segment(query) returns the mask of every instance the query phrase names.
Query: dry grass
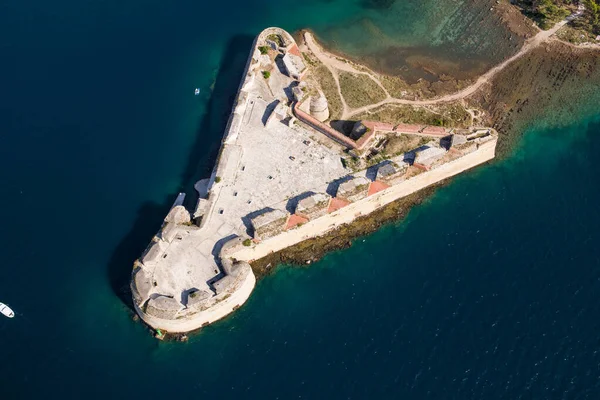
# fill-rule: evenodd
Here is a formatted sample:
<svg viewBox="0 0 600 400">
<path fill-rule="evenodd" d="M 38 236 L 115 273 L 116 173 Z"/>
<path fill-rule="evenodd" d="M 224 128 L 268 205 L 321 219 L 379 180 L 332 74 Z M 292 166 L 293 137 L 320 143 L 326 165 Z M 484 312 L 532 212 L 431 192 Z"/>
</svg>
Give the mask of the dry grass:
<svg viewBox="0 0 600 400">
<path fill-rule="evenodd" d="M 379 80 L 392 97 L 403 99 L 416 100 L 429 99 L 451 93 L 455 92 L 473 83 L 468 80 L 458 81 L 448 76 L 441 76 L 439 81 L 434 82 L 430 82 L 423 80 L 411 85 L 398 76 L 380 75 Z"/>
<path fill-rule="evenodd" d="M 362 74 L 354 74 L 346 72 L 340 72 L 339 77 L 341 91 L 348 106 L 354 108 L 365 106 L 376 103 L 385 99 L 386 96 L 383 90 L 370 78 L 366 75 Z"/>
<path fill-rule="evenodd" d="M 560 39 L 574 44 L 593 43 L 598 43 L 595 39 L 597 36 L 581 28 L 574 27 L 569 25 L 566 25 L 559 30 L 555 35 Z"/>
<path fill-rule="evenodd" d="M 384 122 L 393 124 L 402 123 L 414 123 L 450 127 L 463 128 L 471 126 L 471 116 L 461 104 L 455 103 L 446 105 L 432 106 L 428 108 L 405 105 L 398 105 L 390 104 L 382 106 L 368 112 L 355 116 L 356 120 L 364 119 Z"/>
<path fill-rule="evenodd" d="M 328 101 L 330 116 L 330 120 L 340 119 L 342 112 L 342 103 L 337 90 L 337 86 L 332 74 L 323 64 L 312 60 L 311 65 L 310 76 L 321 89 Z"/>
<path fill-rule="evenodd" d="M 402 134 L 390 136 L 382 151 L 383 154 L 391 156 L 399 155 L 407 152 L 417 148 L 433 140 L 429 137 L 425 137 L 417 135 Z"/>
</svg>

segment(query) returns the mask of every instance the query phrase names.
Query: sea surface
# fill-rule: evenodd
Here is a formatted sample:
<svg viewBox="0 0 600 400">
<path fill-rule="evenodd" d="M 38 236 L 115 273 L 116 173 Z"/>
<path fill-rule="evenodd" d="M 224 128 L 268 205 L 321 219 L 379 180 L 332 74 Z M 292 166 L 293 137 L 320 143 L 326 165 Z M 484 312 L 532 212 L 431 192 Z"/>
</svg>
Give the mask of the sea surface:
<svg viewBox="0 0 600 400">
<path fill-rule="evenodd" d="M 77 1 L 24 0 L 0 3 L 0 300 L 12 306 L 18 315 L 13 319 L 0 318 L 0 399 L 119 399 L 126 398 L 301 399 L 600 399 L 600 199 L 600 115 L 577 113 L 559 129 L 551 123 L 552 109 L 530 127 L 512 155 L 461 176 L 410 212 L 409 216 L 308 267 L 280 266 L 275 273 L 260 281 L 249 301 L 236 314 L 193 335 L 187 343 L 158 342 L 132 316 L 127 289 L 132 263 L 147 244 L 179 191 L 191 192 L 192 183 L 209 175 L 252 39 L 264 27 L 278 25 L 291 31 L 308 27 L 329 43 L 357 56 L 381 37 L 347 34 L 353 21 L 377 21 L 382 30 L 406 47 L 435 49 L 441 38 L 427 30 L 407 33 L 408 27 L 387 25 L 391 11 L 415 25 L 441 13 L 423 8 L 465 3 L 457 0 L 388 2 L 383 8 L 364 1 L 236 1 L 222 2 L 133 0 Z M 459 56 L 466 43 L 449 38 L 440 57 Z"/>
</svg>

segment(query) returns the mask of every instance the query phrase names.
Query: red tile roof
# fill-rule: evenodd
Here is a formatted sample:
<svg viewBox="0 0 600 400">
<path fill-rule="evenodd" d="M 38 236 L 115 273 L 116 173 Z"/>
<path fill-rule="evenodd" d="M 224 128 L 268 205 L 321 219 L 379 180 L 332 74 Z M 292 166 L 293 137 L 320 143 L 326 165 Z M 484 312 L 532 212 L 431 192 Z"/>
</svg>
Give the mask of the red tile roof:
<svg viewBox="0 0 600 400">
<path fill-rule="evenodd" d="M 349 202 L 339 198 L 335 197 L 331 200 L 328 211 L 328 213 L 332 213 L 350 204 Z"/>
<path fill-rule="evenodd" d="M 386 123 L 374 121 L 362 120 L 364 121 L 361 121 L 363 125 L 370 129 L 375 130 L 389 131 L 393 131 L 394 127 L 393 125 Z"/>
<path fill-rule="evenodd" d="M 295 43 L 288 51 L 288 53 L 295 55 L 300 57 L 301 55 L 301 51 L 300 53 L 299 49 Z"/>
<path fill-rule="evenodd" d="M 376 181 L 372 181 L 369 187 L 368 193 L 368 197 L 369 196 L 386 189 L 390 187 L 390 186 L 382 182 Z"/>
<path fill-rule="evenodd" d="M 398 124 L 393 130 L 402 133 L 409 133 L 416 134 L 420 132 L 420 131 L 423 127 L 422 125 L 408 124 Z"/>
<path fill-rule="evenodd" d="M 447 134 L 446 130 L 444 128 L 440 127 L 430 126 L 426 126 L 421 133 L 425 135 L 429 135 L 442 136 Z"/>
<path fill-rule="evenodd" d="M 295 227 L 300 224 L 304 224 L 304 223 L 308 222 L 308 219 L 300 216 L 296 214 L 292 214 L 288 219 L 285 230 L 288 230 Z"/>
</svg>

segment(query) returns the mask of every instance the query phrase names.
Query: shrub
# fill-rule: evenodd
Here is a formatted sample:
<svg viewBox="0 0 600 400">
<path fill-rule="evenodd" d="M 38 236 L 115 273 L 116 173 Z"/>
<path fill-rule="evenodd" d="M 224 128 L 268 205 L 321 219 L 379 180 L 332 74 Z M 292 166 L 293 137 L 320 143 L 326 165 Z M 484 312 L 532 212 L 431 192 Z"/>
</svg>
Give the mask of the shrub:
<svg viewBox="0 0 600 400">
<path fill-rule="evenodd" d="M 268 54 L 269 48 L 269 46 L 262 46 L 258 47 L 258 48 L 261 54 L 266 55 L 264 54 Z"/>
<path fill-rule="evenodd" d="M 243 245 L 249 247 L 247 246 L 251 246 L 251 242 L 252 243 L 250 239 L 245 239 L 242 243 Z"/>
<path fill-rule="evenodd" d="M 264 78 L 265 79 L 269 79 L 270 75 L 270 72 L 268 71 L 262 71 L 262 75 Z"/>
<path fill-rule="evenodd" d="M 217 176 L 215 179 L 215 183 L 219 183 L 221 181 L 221 177 Z"/>
</svg>

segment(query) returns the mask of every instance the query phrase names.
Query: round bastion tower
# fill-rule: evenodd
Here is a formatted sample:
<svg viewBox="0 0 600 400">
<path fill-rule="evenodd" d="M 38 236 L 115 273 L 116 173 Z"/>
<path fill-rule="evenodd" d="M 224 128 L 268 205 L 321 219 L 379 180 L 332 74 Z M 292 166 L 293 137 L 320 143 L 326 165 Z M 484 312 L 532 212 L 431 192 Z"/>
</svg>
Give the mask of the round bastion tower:
<svg viewBox="0 0 600 400">
<path fill-rule="evenodd" d="M 314 117 L 321 122 L 326 121 L 329 117 L 329 112 L 327 99 L 321 91 L 317 94 L 319 95 L 311 97 L 310 104 L 310 114 Z"/>
</svg>

